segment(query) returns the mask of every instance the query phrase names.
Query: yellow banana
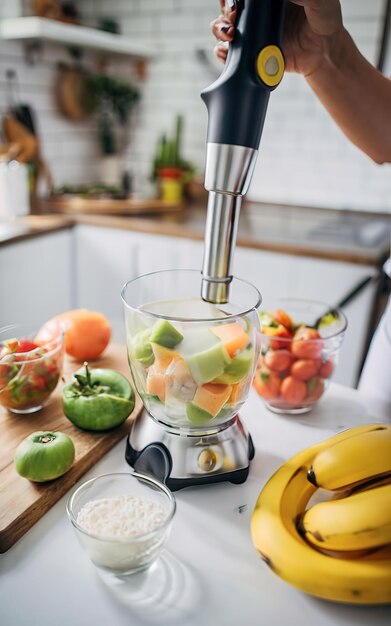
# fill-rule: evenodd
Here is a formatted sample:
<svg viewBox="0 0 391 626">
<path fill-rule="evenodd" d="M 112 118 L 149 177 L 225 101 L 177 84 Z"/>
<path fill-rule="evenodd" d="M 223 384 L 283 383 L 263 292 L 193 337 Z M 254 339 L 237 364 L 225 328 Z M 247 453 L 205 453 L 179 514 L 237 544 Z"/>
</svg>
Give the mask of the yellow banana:
<svg viewBox="0 0 391 626">
<path fill-rule="evenodd" d="M 304 537 L 314 546 L 321 549 L 330 551 L 345 551 L 367 550 L 391 543 L 391 484 L 388 484 L 359 492 L 338 500 L 327 501 L 316 504 L 307 510 L 300 519 L 299 526 Z"/>
<path fill-rule="evenodd" d="M 360 604 L 380 604 L 391 603 L 391 555 L 387 547 L 383 555 L 383 550 L 377 550 L 375 555 L 362 556 L 359 560 L 344 558 L 337 558 L 322 553 L 311 547 L 298 533 L 295 522 L 299 513 L 305 510 L 306 505 L 316 489 L 307 479 L 307 473 L 316 455 L 327 446 L 342 441 L 349 436 L 347 431 L 322 443 L 305 450 L 286 462 L 269 480 L 259 496 L 252 515 L 251 526 L 252 540 L 260 556 L 273 571 L 287 582 L 312 595 L 333 601 Z M 360 427 L 360 432 L 366 432 L 364 427 Z"/>
<path fill-rule="evenodd" d="M 308 480 L 318 487 L 331 490 L 343 489 L 377 477 L 384 476 L 391 473 L 391 425 L 383 424 L 370 424 L 366 431 L 355 428 L 345 431 L 346 437 L 332 444 L 331 442 L 316 456 L 308 473 Z"/>
</svg>

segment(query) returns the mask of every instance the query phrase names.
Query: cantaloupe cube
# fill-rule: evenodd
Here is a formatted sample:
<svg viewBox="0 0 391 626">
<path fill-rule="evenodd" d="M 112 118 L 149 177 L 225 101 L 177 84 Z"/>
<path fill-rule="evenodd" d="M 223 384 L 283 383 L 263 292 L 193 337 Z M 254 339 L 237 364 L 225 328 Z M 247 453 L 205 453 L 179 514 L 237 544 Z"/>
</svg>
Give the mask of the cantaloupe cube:
<svg viewBox="0 0 391 626">
<path fill-rule="evenodd" d="M 232 385 L 207 383 L 198 387 L 193 399 L 193 404 L 194 404 L 206 411 L 213 416 L 216 416 L 227 401 L 231 393 Z"/>
<path fill-rule="evenodd" d="M 238 351 L 242 350 L 249 342 L 250 338 L 239 322 L 231 322 L 233 323 L 221 324 L 211 327 L 209 330 L 217 336 L 223 343 L 228 353 L 231 357 Z"/>
<path fill-rule="evenodd" d="M 166 390 L 165 389 L 165 377 L 164 373 L 156 370 L 155 366 L 151 366 L 148 371 L 146 382 L 146 390 L 148 394 L 159 397 L 160 401 L 164 403 Z"/>
<path fill-rule="evenodd" d="M 153 352 L 155 359 L 153 366 L 155 370 L 159 372 L 164 373 L 174 359 L 182 359 L 181 355 L 176 351 L 166 347 L 160 345 L 155 343 L 151 343 Z"/>
</svg>

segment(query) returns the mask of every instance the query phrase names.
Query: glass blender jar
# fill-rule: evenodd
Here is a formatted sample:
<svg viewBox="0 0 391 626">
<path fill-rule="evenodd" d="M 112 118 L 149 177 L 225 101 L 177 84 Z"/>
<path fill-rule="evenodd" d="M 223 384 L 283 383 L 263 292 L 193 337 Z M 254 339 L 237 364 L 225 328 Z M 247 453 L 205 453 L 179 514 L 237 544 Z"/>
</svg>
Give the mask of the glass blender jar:
<svg viewBox="0 0 391 626">
<path fill-rule="evenodd" d="M 147 472 L 166 482 L 171 489 L 178 489 L 188 485 L 226 480 L 237 483 L 245 482 L 248 474 L 249 462 L 254 454 L 251 438 L 237 415 L 249 393 L 260 348 L 259 321 L 257 310 L 262 300 L 258 290 L 248 282 L 233 278 L 230 287 L 230 302 L 225 304 L 214 304 L 204 301 L 201 296 L 202 273 L 195 270 L 167 270 L 144 275 L 126 283 L 122 291 L 125 315 L 128 358 L 135 386 L 144 404 L 145 410 L 133 425 L 127 444 L 126 459 L 138 471 Z"/>
</svg>

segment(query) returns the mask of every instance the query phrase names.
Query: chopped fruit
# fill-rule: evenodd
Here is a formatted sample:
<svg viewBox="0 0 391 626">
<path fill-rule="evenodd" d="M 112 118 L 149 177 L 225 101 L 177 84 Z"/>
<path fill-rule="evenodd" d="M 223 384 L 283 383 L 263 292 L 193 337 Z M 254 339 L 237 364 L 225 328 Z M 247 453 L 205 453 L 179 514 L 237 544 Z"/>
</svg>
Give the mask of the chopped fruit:
<svg viewBox="0 0 391 626">
<path fill-rule="evenodd" d="M 281 386 L 281 396 L 288 402 L 294 405 L 301 404 L 304 400 L 307 394 L 307 388 L 306 384 L 302 381 L 297 379 L 292 376 L 288 376 L 282 381 Z"/>
<path fill-rule="evenodd" d="M 253 384 L 257 392 L 264 398 L 268 400 L 272 400 L 278 398 L 280 391 L 281 381 L 277 375 L 265 369 L 259 369 L 256 373 L 254 379 Z"/>
<path fill-rule="evenodd" d="M 276 321 L 281 325 L 285 327 L 289 330 L 293 330 L 293 321 L 291 317 L 284 311 L 281 309 L 276 309 L 273 316 Z"/>
<path fill-rule="evenodd" d="M 207 423 L 213 420 L 214 416 L 199 407 L 192 402 L 188 402 L 186 405 L 186 411 L 187 417 L 192 424 L 201 425 Z"/>
<path fill-rule="evenodd" d="M 307 382 L 307 393 L 306 402 L 312 403 L 318 401 L 323 394 L 325 389 L 324 381 L 320 378 L 314 377 Z"/>
<path fill-rule="evenodd" d="M 284 349 L 290 349 L 292 334 L 288 329 L 281 325 L 275 327 L 267 327 L 262 326 L 261 331 L 265 334 L 271 337 L 269 345 L 271 349 L 275 350 Z"/>
<path fill-rule="evenodd" d="M 314 329 L 303 326 L 301 326 L 294 335 L 291 346 L 292 353 L 298 358 L 307 359 L 316 359 L 320 358 L 324 343 L 318 332 Z"/>
<path fill-rule="evenodd" d="M 199 352 L 187 357 L 187 362 L 190 370 L 195 380 L 199 384 L 210 382 L 223 374 L 226 366 L 230 362 L 230 358 L 221 341 L 217 341 L 215 345 L 201 352 Z"/>
<path fill-rule="evenodd" d="M 319 369 L 320 365 L 320 361 L 311 359 L 299 359 L 292 364 L 291 371 L 292 376 L 297 379 L 302 381 L 306 381 L 315 376 Z"/>
<path fill-rule="evenodd" d="M 164 373 L 174 359 L 180 359 L 182 358 L 179 353 L 173 350 L 160 345 L 156 343 L 151 343 L 153 353 L 154 357 L 154 370 Z"/>
<path fill-rule="evenodd" d="M 229 398 L 228 401 L 229 404 L 236 404 L 241 401 L 243 394 L 243 393 L 246 389 L 248 382 L 245 380 L 238 383 L 232 385 L 231 393 Z"/>
<path fill-rule="evenodd" d="M 326 379 L 330 378 L 332 374 L 334 369 L 334 365 L 332 360 L 328 360 L 323 363 L 322 364 L 319 370 L 319 376 L 324 379 Z"/>
<path fill-rule="evenodd" d="M 236 384 L 249 374 L 254 362 L 254 348 L 250 346 L 232 358 L 231 362 L 225 367 L 224 373 L 212 381 L 213 383 L 228 384 Z"/>
<path fill-rule="evenodd" d="M 227 401 L 231 394 L 231 385 L 207 383 L 201 386 L 197 389 L 193 399 L 193 404 L 207 412 L 214 417 L 215 417 Z"/>
<path fill-rule="evenodd" d="M 146 382 L 146 392 L 152 396 L 157 396 L 161 402 L 165 402 L 165 378 L 164 373 L 156 371 L 152 365 L 148 371 Z"/>
<path fill-rule="evenodd" d="M 220 338 L 224 345 L 228 353 L 231 357 L 244 348 L 249 342 L 249 337 L 239 322 L 232 322 L 234 323 L 220 324 L 210 328 L 210 331 Z"/>
<path fill-rule="evenodd" d="M 39 347 L 37 344 L 27 339 L 21 339 L 20 338 L 18 347 L 16 351 L 18 353 L 23 353 L 32 351 Z"/>
<path fill-rule="evenodd" d="M 152 350 L 152 346 L 150 341 L 151 329 L 147 328 L 139 332 L 133 337 L 132 342 L 134 354 L 135 358 L 141 363 L 147 367 L 153 363 L 155 358 Z"/>
<path fill-rule="evenodd" d="M 173 348 L 179 344 L 183 340 L 183 336 L 171 323 L 166 320 L 157 320 L 154 325 L 151 332 L 150 341 L 153 343 L 159 344 L 168 348 Z"/>
<path fill-rule="evenodd" d="M 283 349 L 274 351 L 270 349 L 266 353 L 264 357 L 264 362 L 267 367 L 271 370 L 277 372 L 282 372 L 289 369 L 293 359 L 294 358 L 289 350 Z"/>
</svg>

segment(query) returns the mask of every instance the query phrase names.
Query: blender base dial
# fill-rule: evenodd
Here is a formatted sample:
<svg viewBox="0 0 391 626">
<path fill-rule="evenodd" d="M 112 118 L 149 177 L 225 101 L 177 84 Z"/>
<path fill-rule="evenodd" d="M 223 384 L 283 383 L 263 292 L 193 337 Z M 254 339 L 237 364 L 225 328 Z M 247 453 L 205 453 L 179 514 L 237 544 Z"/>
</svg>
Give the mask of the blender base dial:
<svg viewBox="0 0 391 626">
<path fill-rule="evenodd" d="M 212 432 L 192 431 L 176 431 L 158 422 L 144 410 L 133 425 L 127 441 L 125 459 L 138 472 L 150 474 L 167 485 L 173 491 L 189 486 L 227 481 L 236 484 L 244 483 L 249 473 L 249 461 L 254 457 L 255 451 L 252 439 L 237 415 L 229 422 L 218 427 Z"/>
</svg>

